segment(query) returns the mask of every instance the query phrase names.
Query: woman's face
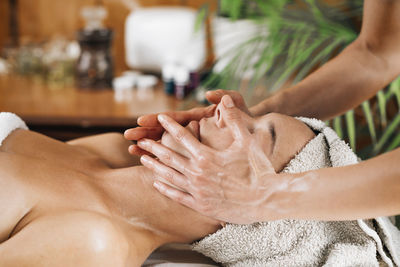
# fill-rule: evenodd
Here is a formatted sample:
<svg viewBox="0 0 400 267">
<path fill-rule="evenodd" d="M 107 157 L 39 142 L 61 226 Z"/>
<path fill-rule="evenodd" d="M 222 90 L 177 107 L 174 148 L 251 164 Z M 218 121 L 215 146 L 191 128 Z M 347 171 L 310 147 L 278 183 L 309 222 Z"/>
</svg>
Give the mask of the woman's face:
<svg viewBox="0 0 400 267">
<path fill-rule="evenodd" d="M 316 135 L 303 123 L 289 116 L 275 113 L 270 113 L 260 117 L 253 118 L 242 112 L 240 119 L 244 122 L 248 129 L 258 140 L 265 154 L 270 160 L 276 172 L 281 171 L 286 164 Z M 217 150 L 223 150 L 229 147 L 234 141 L 233 137 L 229 129 L 225 123 L 225 120 L 220 109 L 222 104 L 219 104 L 215 110 L 214 116 L 209 118 L 204 118 L 198 122 L 192 120 L 186 127 L 201 143 Z M 161 142 L 166 146 L 184 156 L 189 157 L 189 153 L 166 132 L 163 136 Z"/>
</svg>

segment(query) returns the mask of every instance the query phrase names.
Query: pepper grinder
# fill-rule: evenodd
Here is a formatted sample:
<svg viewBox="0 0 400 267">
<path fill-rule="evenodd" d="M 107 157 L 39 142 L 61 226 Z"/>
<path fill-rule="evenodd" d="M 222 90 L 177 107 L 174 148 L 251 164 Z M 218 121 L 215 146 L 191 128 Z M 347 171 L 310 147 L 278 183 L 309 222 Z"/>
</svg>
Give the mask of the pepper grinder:
<svg viewBox="0 0 400 267">
<path fill-rule="evenodd" d="M 113 31 L 104 27 L 102 21 L 107 17 L 107 10 L 101 5 L 85 7 L 82 10 L 82 16 L 85 21 L 85 27 L 76 34 L 81 48 L 81 53 L 77 62 L 76 69 L 76 81 L 77 87 L 84 89 L 98 89 L 111 88 L 113 76 L 113 63 L 111 53 L 111 46 L 113 35 Z"/>
</svg>

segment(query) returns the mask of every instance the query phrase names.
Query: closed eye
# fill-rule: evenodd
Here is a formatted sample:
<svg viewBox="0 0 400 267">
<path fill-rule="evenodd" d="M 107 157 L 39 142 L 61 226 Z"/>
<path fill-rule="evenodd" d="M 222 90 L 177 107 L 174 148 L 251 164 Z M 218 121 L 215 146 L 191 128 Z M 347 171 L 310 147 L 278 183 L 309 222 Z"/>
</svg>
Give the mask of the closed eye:
<svg viewBox="0 0 400 267">
<path fill-rule="evenodd" d="M 276 134 L 274 124 L 271 123 L 268 128 L 269 132 L 271 136 L 272 141 L 271 150 L 270 154 L 272 154 L 274 151 L 276 140 Z"/>
</svg>

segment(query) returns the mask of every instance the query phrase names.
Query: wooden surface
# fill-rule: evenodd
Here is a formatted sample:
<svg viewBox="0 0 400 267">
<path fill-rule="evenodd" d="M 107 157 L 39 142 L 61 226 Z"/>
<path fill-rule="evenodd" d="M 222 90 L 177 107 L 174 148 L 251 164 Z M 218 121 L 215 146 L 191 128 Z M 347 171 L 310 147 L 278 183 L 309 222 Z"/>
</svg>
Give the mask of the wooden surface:
<svg viewBox="0 0 400 267">
<path fill-rule="evenodd" d="M 8 28 L 9 22 L 9 14 L 8 10 L 9 8 L 8 4 L 8 0 L 0 0 L 0 48 L 4 46 L 6 43 L 11 41 L 9 38 L 9 26 Z"/>
<path fill-rule="evenodd" d="M 18 17 L 20 40 L 21 44 L 32 42 L 42 42 L 60 36 L 70 40 L 74 40 L 76 35 L 76 31 L 83 26 L 83 22 L 80 16 L 80 9 L 84 6 L 96 4 L 96 0 L 18 0 Z M 124 35 L 123 36 L 125 20 L 130 11 L 129 3 L 133 0 L 102 0 L 108 11 L 108 17 L 105 22 L 106 26 L 112 28 L 114 32 L 113 54 L 117 73 L 127 69 L 125 62 Z M 212 10 L 215 10 L 217 6 L 217 0 L 140 0 L 139 3 L 143 6 L 172 6 L 170 5 L 191 7 L 196 9 L 208 2 Z M 0 0 L 0 49 L 10 41 L 8 35 L 8 0 Z"/>
<path fill-rule="evenodd" d="M 52 88 L 34 79 L 25 78 L 13 76 L 0 76 L 0 112 L 6 111 L 15 113 L 25 120 L 28 126 L 38 131 L 59 139 L 69 139 L 96 133 L 112 131 L 123 131 L 124 129 L 136 126 L 136 121 L 139 116 L 144 114 L 161 112 L 169 110 L 174 110 L 183 108 L 183 101 L 178 101 L 173 97 L 165 95 L 160 84 L 153 94 L 143 95 L 139 95 L 136 90 L 123 102 L 119 102 L 114 99 L 115 96 L 113 90 L 91 91 L 83 91 L 72 87 L 60 88 Z"/>
</svg>

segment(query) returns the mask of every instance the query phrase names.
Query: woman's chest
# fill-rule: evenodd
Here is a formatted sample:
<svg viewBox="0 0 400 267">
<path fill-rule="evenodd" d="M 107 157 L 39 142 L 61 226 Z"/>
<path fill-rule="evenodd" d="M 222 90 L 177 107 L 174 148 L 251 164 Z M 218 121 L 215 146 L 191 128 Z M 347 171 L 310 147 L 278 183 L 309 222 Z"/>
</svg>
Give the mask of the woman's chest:
<svg viewBox="0 0 400 267">
<path fill-rule="evenodd" d="M 93 177 L 86 175 L 76 170 L 68 168 L 55 162 L 36 158 L 32 158 L 22 155 L 2 152 L 0 155 L 0 184 L 2 185 L 0 191 L 0 199 L 3 207 L 0 219 L 0 242 L 4 240 L 8 236 L 13 235 L 35 218 L 60 210 L 84 210 L 96 212 L 106 212 L 107 210 L 101 195 L 96 189 L 93 183 L 90 182 Z"/>
</svg>

